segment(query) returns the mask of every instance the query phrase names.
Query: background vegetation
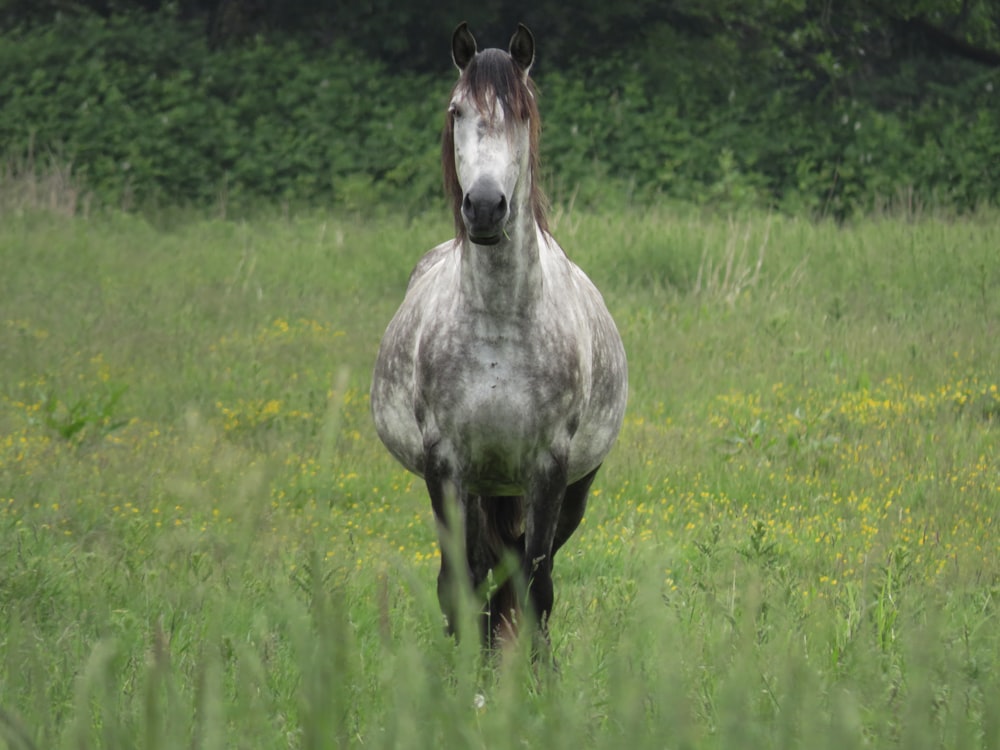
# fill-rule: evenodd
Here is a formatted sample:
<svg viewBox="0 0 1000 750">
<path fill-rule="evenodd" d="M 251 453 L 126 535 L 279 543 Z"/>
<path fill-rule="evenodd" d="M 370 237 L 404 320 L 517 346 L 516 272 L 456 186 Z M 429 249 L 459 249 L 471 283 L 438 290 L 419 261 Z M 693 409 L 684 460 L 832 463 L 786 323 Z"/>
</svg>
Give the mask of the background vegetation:
<svg viewBox="0 0 1000 750">
<path fill-rule="evenodd" d="M 485 46 L 504 46 L 517 19 L 530 23 L 539 41 L 537 72 L 546 126 L 543 145 L 551 189 L 562 201 L 622 205 L 668 197 L 698 204 L 776 206 L 787 212 L 843 217 L 887 205 L 932 205 L 962 212 L 997 200 L 1000 189 L 1000 12 L 990 0 L 835 3 L 791 0 L 747 6 L 729 0 L 576 4 L 571 15 L 553 0 L 466 4 L 454 2 L 338 3 L 232 0 L 38 2 L 0 1 L 0 136 L 12 171 L 27 159 L 71 169 L 98 203 L 126 207 L 186 204 L 244 210 L 267 202 L 358 206 L 389 202 L 410 215 L 439 200 L 437 142 L 444 103 L 453 75 L 447 46 L 456 21 L 468 18 Z"/>
</svg>

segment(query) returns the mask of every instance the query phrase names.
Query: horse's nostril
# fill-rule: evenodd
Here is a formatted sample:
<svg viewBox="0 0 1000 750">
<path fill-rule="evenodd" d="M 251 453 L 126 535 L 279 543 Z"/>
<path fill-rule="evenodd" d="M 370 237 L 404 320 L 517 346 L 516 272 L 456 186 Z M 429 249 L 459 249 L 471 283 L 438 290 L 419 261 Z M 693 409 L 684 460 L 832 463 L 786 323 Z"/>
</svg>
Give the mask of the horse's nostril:
<svg viewBox="0 0 1000 750">
<path fill-rule="evenodd" d="M 469 194 L 466 194 L 464 198 L 462 207 L 464 213 L 471 213 L 473 209 L 472 201 L 471 200 Z"/>
<path fill-rule="evenodd" d="M 505 195 L 501 192 L 499 199 L 495 205 L 491 218 L 493 221 L 498 223 L 504 221 L 507 211 L 507 201 Z"/>
</svg>

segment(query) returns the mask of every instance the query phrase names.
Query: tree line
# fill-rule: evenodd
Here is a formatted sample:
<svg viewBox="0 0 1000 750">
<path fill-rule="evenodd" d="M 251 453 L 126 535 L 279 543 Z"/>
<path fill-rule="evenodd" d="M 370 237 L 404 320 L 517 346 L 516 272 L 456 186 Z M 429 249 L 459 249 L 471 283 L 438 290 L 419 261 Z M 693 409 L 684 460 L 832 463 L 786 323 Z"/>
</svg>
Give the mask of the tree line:
<svg viewBox="0 0 1000 750">
<path fill-rule="evenodd" d="M 68 158 L 100 195 L 204 199 L 203 191 L 310 201 L 394 198 L 398 194 L 425 196 L 436 189 L 425 173 L 433 172 L 442 85 L 450 83 L 449 37 L 458 20 L 468 20 L 484 46 L 504 46 L 517 20 L 529 24 L 539 41 L 535 74 L 542 90 L 546 132 L 542 145 L 556 188 L 594 196 L 611 181 L 633 196 L 669 195 L 704 202 L 751 202 L 840 214 L 863 210 L 905 188 L 962 209 L 998 200 L 1000 185 L 1000 5 L 990 0 L 843 0 L 781 0 L 753 5 L 732 0 L 584 0 L 570 8 L 553 0 L 488 0 L 473 7 L 455 0 L 373 0 L 355 3 L 282 0 L 0 0 L 0 136 L 10 152 L 36 148 Z M 181 163 L 203 176 L 200 181 L 184 176 Z"/>
</svg>

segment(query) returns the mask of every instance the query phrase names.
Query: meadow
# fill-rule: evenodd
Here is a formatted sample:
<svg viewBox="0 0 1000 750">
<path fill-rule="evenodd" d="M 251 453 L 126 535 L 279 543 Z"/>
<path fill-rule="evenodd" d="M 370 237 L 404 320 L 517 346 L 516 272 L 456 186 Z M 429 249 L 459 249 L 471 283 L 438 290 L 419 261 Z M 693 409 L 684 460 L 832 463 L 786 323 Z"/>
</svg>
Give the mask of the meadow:
<svg viewBox="0 0 1000 750">
<path fill-rule="evenodd" d="M 535 665 L 522 647 L 485 659 L 475 644 L 445 638 L 435 595 L 438 555 L 430 509 L 421 482 L 394 463 L 373 434 L 367 395 L 374 354 L 418 255 L 451 234 L 444 209 L 420 218 L 309 213 L 241 220 L 7 209 L 0 222 L 0 743 L 2 748 L 744 748 L 1000 748 L 1000 253 L 1000 214 L 987 210 L 962 218 L 900 212 L 844 225 L 756 213 L 727 216 L 669 207 L 591 214 L 563 206 L 552 214 L 554 234 L 603 291 L 630 356 L 630 405 L 620 440 L 597 478 L 585 523 L 556 560 L 552 644 L 559 671 Z"/>
</svg>

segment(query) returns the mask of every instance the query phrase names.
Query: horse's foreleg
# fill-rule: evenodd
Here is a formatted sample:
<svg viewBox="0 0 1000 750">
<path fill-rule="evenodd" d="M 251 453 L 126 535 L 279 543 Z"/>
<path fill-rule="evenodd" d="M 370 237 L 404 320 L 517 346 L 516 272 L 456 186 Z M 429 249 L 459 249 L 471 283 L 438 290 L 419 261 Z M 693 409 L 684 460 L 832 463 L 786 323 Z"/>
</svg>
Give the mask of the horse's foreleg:
<svg viewBox="0 0 1000 750">
<path fill-rule="evenodd" d="M 585 476 L 567 487 L 564 495 L 552 551 L 554 555 L 577 529 L 583 517 L 587 504 L 589 490 L 600 466 L 599 465 Z"/>
<path fill-rule="evenodd" d="M 525 577 L 528 582 L 528 603 L 543 632 L 547 631 L 547 625 L 554 599 L 552 576 L 553 544 L 559 522 L 563 497 L 566 486 L 566 459 L 549 454 L 539 462 L 525 497 L 525 542 L 524 555 Z"/>
<path fill-rule="evenodd" d="M 425 473 L 425 480 L 437 527 L 441 564 L 437 582 L 437 594 L 448 634 L 455 634 L 459 623 L 460 598 L 471 577 L 465 545 L 466 527 L 466 499 L 459 484 L 451 476 L 445 463 L 440 461 L 429 461 Z"/>
</svg>

